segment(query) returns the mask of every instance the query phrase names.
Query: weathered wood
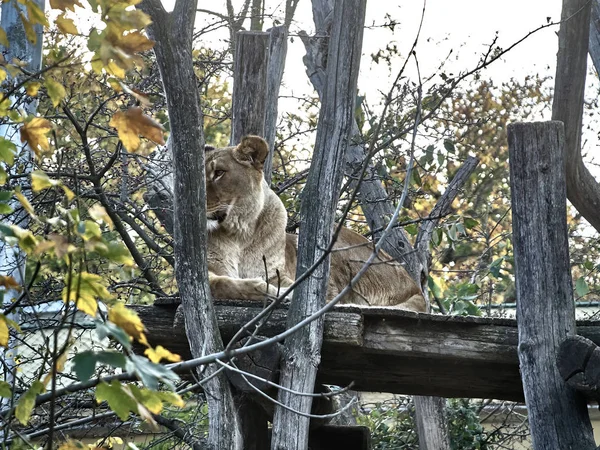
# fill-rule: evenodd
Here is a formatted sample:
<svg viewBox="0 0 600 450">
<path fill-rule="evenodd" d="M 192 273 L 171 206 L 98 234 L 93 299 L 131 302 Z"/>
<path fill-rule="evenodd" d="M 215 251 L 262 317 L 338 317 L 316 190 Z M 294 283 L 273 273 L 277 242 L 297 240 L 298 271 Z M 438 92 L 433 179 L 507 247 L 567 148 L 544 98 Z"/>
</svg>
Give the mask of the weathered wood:
<svg viewBox="0 0 600 450">
<path fill-rule="evenodd" d="M 588 51 L 591 57 L 597 73 L 600 74 L 600 0 L 592 0 L 590 21 L 589 40 L 589 46 Z"/>
<path fill-rule="evenodd" d="M 267 90 L 267 76 L 269 52 L 269 33 L 245 31 L 237 32 L 234 68 L 234 79 L 232 103 L 232 129 L 230 139 L 230 145 L 237 145 L 245 134 L 252 134 L 264 136 L 265 127 Z M 256 99 L 265 99 L 257 102 Z"/>
<path fill-rule="evenodd" d="M 445 399 L 441 397 L 419 396 L 414 396 L 415 408 L 421 412 L 415 416 L 420 449 L 437 449 L 441 450 L 450 448 L 448 428 L 445 412 Z"/>
<path fill-rule="evenodd" d="M 353 390 L 453 397 L 495 398 L 506 400 L 520 401 L 524 400 L 517 353 L 518 335 L 516 320 L 500 319 L 420 314 L 389 309 L 362 307 L 335 307 L 333 312 L 326 314 L 321 362 L 317 379 L 322 383 L 345 386 L 353 382 Z M 173 326 L 175 307 L 133 306 L 148 329 L 148 338 L 153 345 L 160 344 L 179 354 L 185 359 L 190 358 L 189 346 L 182 326 Z M 242 306 L 244 302 L 216 301 L 216 309 L 224 341 L 228 341 L 241 324 L 260 312 L 260 305 Z M 261 335 L 272 336 L 286 327 L 286 310 L 277 311 L 261 331 Z M 579 321 L 576 332 L 600 345 L 600 322 Z M 355 331 L 341 336 L 345 323 Z"/>
<path fill-rule="evenodd" d="M 333 12 L 334 19 L 328 55 L 327 79 L 319 118 L 314 151 L 309 174 L 304 191 L 300 214 L 303 225 L 300 229 L 296 280 L 320 259 L 331 241 L 331 232 L 341 188 L 344 156 L 348 145 L 353 118 L 362 45 L 366 0 L 337 0 Z M 323 318 L 318 318 L 287 339 L 285 343 L 280 385 L 301 392 L 313 392 L 323 336 Z M 274 420 L 272 450 L 305 449 L 308 445 L 308 418 L 298 414 L 293 411 L 310 412 L 312 397 L 294 395 L 280 389 L 278 400 L 292 410 L 276 406 Z M 326 256 L 305 281 L 295 288 L 288 319 L 289 328 L 305 318 L 315 313 L 324 305 L 329 271 L 329 257 Z"/>
<path fill-rule="evenodd" d="M 156 42 L 154 49 L 166 96 L 171 130 L 173 173 L 173 215 L 175 274 L 184 310 L 186 335 L 193 355 L 197 357 L 222 350 L 223 346 L 209 289 L 206 256 L 207 239 L 205 204 L 204 139 L 202 128 L 203 123 L 199 92 L 192 59 L 192 37 L 197 4 L 194 0 L 179 0 L 171 13 L 166 13 L 159 0 L 144 0 L 139 7 L 151 17 L 152 22 L 147 28 L 148 35 Z M 208 430 L 208 448 L 241 450 L 243 446 L 239 417 L 234 406 L 232 389 L 224 373 L 215 373 L 219 368 L 212 364 L 200 375 L 209 377 L 204 386 L 207 396 L 209 421 Z"/>
<path fill-rule="evenodd" d="M 559 44 L 552 111 L 552 120 L 563 121 L 565 128 L 566 178 L 568 198 L 581 215 L 595 228 L 600 232 L 600 185 L 586 167 L 582 158 L 581 147 L 582 120 L 584 95 L 587 67 L 588 47 L 590 36 L 590 18 L 593 0 L 563 0 L 559 38 Z"/>
<path fill-rule="evenodd" d="M 596 448 L 585 402 L 575 391 L 563 382 L 555 363 L 559 345 L 568 336 L 576 334 L 568 245 L 566 216 L 565 161 L 564 149 L 565 141 L 563 124 L 559 122 L 538 123 L 516 123 L 508 126 L 509 159 L 513 222 L 513 233 L 519 340 L 519 360 L 534 449 L 571 448 L 591 450 Z"/>
<path fill-rule="evenodd" d="M 264 176 L 269 186 L 271 184 L 272 166 L 278 114 L 278 105 L 279 93 L 285 65 L 285 61 L 287 53 L 287 42 L 288 32 L 286 26 L 277 26 L 270 29 L 268 71 L 267 76 L 267 88 L 265 130 L 265 138 L 269 147 L 269 153 L 264 165 Z"/>
<path fill-rule="evenodd" d="M 578 335 L 567 337 L 560 346 L 557 358 L 557 366 L 560 374 L 567 384 L 577 390 L 583 393 L 586 398 L 591 399 L 600 400 L 600 347 L 590 340 Z"/>
</svg>

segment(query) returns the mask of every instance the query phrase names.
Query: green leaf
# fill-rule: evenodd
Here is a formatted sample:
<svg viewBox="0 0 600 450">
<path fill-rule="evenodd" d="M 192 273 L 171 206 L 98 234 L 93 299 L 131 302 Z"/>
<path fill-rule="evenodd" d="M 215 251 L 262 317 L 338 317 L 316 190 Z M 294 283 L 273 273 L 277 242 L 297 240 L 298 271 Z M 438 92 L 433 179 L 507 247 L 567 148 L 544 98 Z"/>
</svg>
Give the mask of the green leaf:
<svg viewBox="0 0 600 450">
<path fill-rule="evenodd" d="M 9 398 L 13 395 L 12 394 L 11 387 L 9 383 L 5 381 L 0 381 L 0 397 Z"/>
<path fill-rule="evenodd" d="M 576 292 L 579 297 L 582 297 L 589 293 L 590 289 L 587 283 L 583 277 L 582 277 L 577 280 L 575 288 Z"/>
<path fill-rule="evenodd" d="M 169 369 L 162 365 L 153 363 L 144 357 L 138 355 L 132 354 L 129 359 L 127 365 L 127 371 L 134 372 L 143 383 L 147 387 L 154 390 L 158 389 L 159 382 L 164 382 L 170 390 L 175 390 L 174 382 L 179 381 L 179 376 Z"/>
<path fill-rule="evenodd" d="M 454 223 L 450 228 L 449 228 L 447 233 L 449 238 L 453 241 L 456 241 L 457 239 L 457 229 Z"/>
<path fill-rule="evenodd" d="M 502 264 L 504 260 L 504 258 L 502 257 L 495 260 L 490 264 L 489 269 L 490 272 L 494 277 L 498 278 L 500 276 L 500 272 L 502 268 Z"/>
<path fill-rule="evenodd" d="M 15 412 L 15 416 L 19 421 L 22 425 L 26 425 L 31 417 L 31 413 L 35 405 L 35 401 L 38 394 L 42 393 L 45 389 L 43 384 L 39 380 L 35 380 L 32 384 L 28 391 L 21 396 L 18 401 L 16 407 Z"/>
<path fill-rule="evenodd" d="M 418 228 L 417 224 L 409 224 L 404 227 L 406 232 L 412 236 L 416 236 L 418 232 Z"/>
<path fill-rule="evenodd" d="M 9 140 L 3 137 L 0 137 L 0 160 L 10 165 L 14 164 L 14 159 L 17 152 L 17 149 L 15 144 Z"/>
<path fill-rule="evenodd" d="M 63 85 L 51 78 L 47 78 L 45 82 L 46 89 L 54 107 L 57 107 L 60 103 L 66 96 L 66 91 Z"/>
<path fill-rule="evenodd" d="M 595 266 L 593 262 L 588 260 L 589 261 L 585 261 L 583 265 L 585 269 L 589 271 L 594 269 Z"/>
<path fill-rule="evenodd" d="M 124 368 L 126 364 L 125 356 L 121 353 L 113 351 L 102 351 L 98 352 L 90 351 L 85 351 L 77 354 L 73 359 L 73 369 L 79 380 L 86 381 L 91 378 L 95 371 L 96 365 L 100 363 L 108 365 L 112 367 L 120 368 Z"/>
<path fill-rule="evenodd" d="M 463 219 L 463 223 L 466 229 L 472 229 L 480 224 L 479 223 L 477 220 L 476 220 L 470 217 L 466 217 Z"/>
<path fill-rule="evenodd" d="M 100 339 L 104 339 L 108 337 L 111 337 L 117 340 L 121 345 L 128 350 L 131 350 L 131 339 L 129 335 L 120 327 L 111 322 L 106 322 L 96 321 L 96 333 Z"/>
<path fill-rule="evenodd" d="M 9 214 L 13 212 L 15 210 L 8 204 L 4 203 L 0 203 L 0 214 Z"/>
<path fill-rule="evenodd" d="M 129 417 L 130 412 L 137 413 L 138 409 L 137 402 L 129 395 L 123 391 L 121 383 L 116 379 L 109 384 L 102 382 L 97 386 L 95 394 L 96 396 L 96 401 L 99 403 L 106 401 L 111 409 L 115 412 L 120 419 L 124 421 Z"/>
<path fill-rule="evenodd" d="M 440 228 L 436 228 L 432 234 L 432 242 L 435 247 L 440 246 L 438 245 L 442 242 L 443 236 L 443 230 Z"/>
<path fill-rule="evenodd" d="M 455 152 L 455 148 L 454 143 L 450 140 L 446 139 L 445 141 L 444 139 L 444 148 L 450 153 L 454 154 Z"/>
</svg>

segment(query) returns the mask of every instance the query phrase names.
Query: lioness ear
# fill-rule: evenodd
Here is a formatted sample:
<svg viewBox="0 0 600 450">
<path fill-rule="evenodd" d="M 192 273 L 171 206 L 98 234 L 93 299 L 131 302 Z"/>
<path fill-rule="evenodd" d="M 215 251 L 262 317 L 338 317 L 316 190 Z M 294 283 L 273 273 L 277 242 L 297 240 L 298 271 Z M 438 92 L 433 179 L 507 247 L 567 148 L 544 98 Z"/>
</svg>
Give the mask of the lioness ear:
<svg viewBox="0 0 600 450">
<path fill-rule="evenodd" d="M 265 161 L 269 151 L 267 142 L 262 137 L 251 135 L 249 135 L 242 138 L 240 144 L 236 147 L 235 152 L 236 158 L 241 162 L 248 162 L 254 166 L 258 170 L 262 170 Z"/>
</svg>

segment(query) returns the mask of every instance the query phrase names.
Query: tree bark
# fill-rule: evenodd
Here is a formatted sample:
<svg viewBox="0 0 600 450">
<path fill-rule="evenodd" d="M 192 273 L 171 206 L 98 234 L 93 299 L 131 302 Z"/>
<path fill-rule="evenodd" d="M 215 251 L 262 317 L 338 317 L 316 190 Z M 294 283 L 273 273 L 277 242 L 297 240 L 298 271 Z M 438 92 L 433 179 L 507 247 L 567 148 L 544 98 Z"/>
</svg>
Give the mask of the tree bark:
<svg viewBox="0 0 600 450">
<path fill-rule="evenodd" d="M 266 99 L 268 94 L 267 87 L 267 80 L 269 49 L 269 33 L 241 31 L 237 33 L 236 38 L 232 115 L 232 130 L 230 140 L 230 145 L 237 145 L 244 135 L 251 134 L 263 136 L 265 131 L 266 102 L 254 100 L 258 98 Z"/>
<path fill-rule="evenodd" d="M 267 97 L 265 127 L 265 138 L 269 147 L 269 153 L 264 165 L 264 176 L 269 186 L 271 184 L 272 170 L 272 165 L 278 115 L 278 108 L 279 92 L 284 70 L 287 51 L 287 42 L 288 32 L 286 26 L 277 26 L 270 29 L 269 55 L 267 81 Z"/>
<path fill-rule="evenodd" d="M 600 232 L 600 185 L 585 166 L 582 158 L 581 139 L 584 94 L 587 66 L 587 58 L 590 35 L 590 28 L 596 25 L 590 21 L 592 0 L 563 0 L 559 38 L 559 44 L 552 111 L 552 119 L 564 122 L 565 129 L 566 177 L 568 199 L 578 211 L 596 230 Z M 595 9 L 599 6 L 595 4 Z"/>
<path fill-rule="evenodd" d="M 344 158 L 351 132 L 362 44 L 366 0 L 337 0 L 334 9 L 334 21 L 328 55 L 327 82 L 324 93 L 311 168 L 303 196 L 301 211 L 302 226 L 300 230 L 297 269 L 297 275 L 302 274 L 318 260 L 330 243 L 336 208 L 341 187 Z M 312 393 L 319 363 L 323 329 L 323 318 L 315 321 L 286 340 L 283 358 L 281 385 L 298 391 Z M 311 315 L 324 305 L 329 271 L 329 258 L 327 257 L 306 280 L 295 289 L 288 320 L 289 327 Z M 272 449 L 307 449 L 309 419 L 281 407 L 276 407 L 274 421 Z M 281 390 L 278 396 L 280 402 L 297 411 L 310 413 L 312 397 L 292 395 Z"/>
<path fill-rule="evenodd" d="M 198 89 L 192 62 L 192 37 L 196 6 L 196 0 L 177 0 L 172 13 L 167 13 L 158 0 L 144 0 L 140 7 L 152 17 L 152 24 L 148 28 L 148 33 L 156 42 L 154 49 L 165 91 L 170 121 L 173 165 L 173 197 L 174 213 L 173 217 L 175 272 L 184 312 L 187 336 L 193 357 L 197 357 L 222 350 L 223 346 L 209 289 L 206 256 L 207 239 L 205 213 L 204 139 Z M 210 365 L 197 375 L 210 378 L 205 384 L 209 414 L 209 429 L 208 444 L 210 449 L 243 449 L 241 426 L 233 401 L 231 387 L 224 373 L 215 374 L 217 367 Z"/>
<path fill-rule="evenodd" d="M 513 220 L 513 232 L 519 339 L 519 358 L 534 450 L 569 449 L 591 450 L 596 448 L 585 401 L 562 380 L 555 362 L 559 347 L 565 338 L 575 334 L 575 307 L 572 294 L 566 219 L 565 142 L 563 125 L 559 122 L 530 123 L 517 123 L 508 126 L 509 157 Z"/>
<path fill-rule="evenodd" d="M 596 72 L 600 74 L 600 0 L 592 0 L 590 21 L 589 40 L 589 47 L 588 51 L 592 59 L 592 61 L 596 69 Z"/>
</svg>

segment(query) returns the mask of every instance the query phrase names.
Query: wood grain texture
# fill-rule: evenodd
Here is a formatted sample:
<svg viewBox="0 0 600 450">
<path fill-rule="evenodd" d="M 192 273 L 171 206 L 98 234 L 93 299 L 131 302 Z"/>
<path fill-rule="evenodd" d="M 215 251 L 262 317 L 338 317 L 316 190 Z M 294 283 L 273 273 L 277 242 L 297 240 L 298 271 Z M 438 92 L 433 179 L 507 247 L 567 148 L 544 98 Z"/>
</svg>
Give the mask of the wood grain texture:
<svg viewBox="0 0 600 450">
<path fill-rule="evenodd" d="M 517 401 L 524 400 L 517 353 L 518 333 L 516 320 L 420 314 L 381 308 L 361 308 L 346 306 L 336 308 L 325 316 L 323 348 L 317 378 L 322 383 L 345 386 L 352 382 L 354 390 L 451 397 L 492 398 Z M 179 324 L 174 326 L 175 307 L 145 306 L 132 306 L 142 319 L 148 330 L 148 338 L 153 345 L 160 344 L 188 359 L 190 354 L 185 332 Z M 224 341 L 228 341 L 243 323 L 261 311 L 260 305 L 250 305 L 243 301 L 218 301 L 215 306 Z M 271 336 L 286 328 L 286 309 L 279 309 L 261 330 L 261 335 Z M 600 322 L 581 321 L 577 323 L 577 333 L 600 345 Z"/>
<path fill-rule="evenodd" d="M 269 49 L 269 33 L 246 31 L 236 33 L 236 43 L 234 67 L 234 79 L 232 103 L 232 116 L 230 145 L 237 145 L 244 135 L 250 134 L 264 136 L 265 128 L 267 89 L 267 80 Z M 262 100 L 256 102 L 257 98 Z"/>
<path fill-rule="evenodd" d="M 552 119 L 562 121 L 565 127 L 566 177 L 568 199 L 573 205 L 592 226 L 600 232 L 600 185 L 586 167 L 582 159 L 581 138 L 584 94 L 587 69 L 587 62 L 591 27 L 594 33 L 592 37 L 597 39 L 597 21 L 590 22 L 592 3 L 597 20 L 598 6 L 596 0 L 563 0 L 559 38 L 559 44 L 552 111 Z"/>
<path fill-rule="evenodd" d="M 286 26 L 276 26 L 270 29 L 268 66 L 267 75 L 267 90 L 266 107 L 265 130 L 264 136 L 269 146 L 269 153 L 264 165 L 264 176 L 269 186 L 271 183 L 271 176 L 278 115 L 278 105 L 279 93 L 284 70 L 287 51 L 287 44 L 288 32 Z"/>
<path fill-rule="evenodd" d="M 336 208 L 339 199 L 346 151 L 352 126 L 362 45 L 366 0 L 337 0 L 334 7 L 332 32 L 329 43 L 327 77 L 319 118 L 315 145 L 308 179 L 302 195 L 301 215 L 296 280 L 322 257 L 331 240 Z M 280 383 L 285 387 L 302 392 L 313 392 L 320 358 L 320 350 L 323 337 L 323 318 L 318 318 L 290 337 L 285 342 Z M 299 411 L 307 413 L 311 410 L 312 397 L 293 395 L 280 389 L 278 400 L 293 411 L 277 406 L 274 412 L 272 450 L 305 449 L 308 445 L 309 419 L 294 412 Z M 294 289 L 294 296 L 289 311 L 288 322 L 289 328 L 324 307 L 329 273 L 329 256 L 326 257 L 304 281 Z"/>
<path fill-rule="evenodd" d="M 596 448 L 585 402 L 572 388 L 566 385 L 559 373 L 555 362 L 559 347 L 565 338 L 575 334 L 575 319 L 569 256 L 566 219 L 565 142 L 563 124 L 559 122 L 517 123 L 508 126 L 508 135 L 513 224 L 513 234 L 519 339 L 519 358 L 534 450 L 551 448 L 591 450 Z"/>
<path fill-rule="evenodd" d="M 167 101 L 171 132 L 173 171 L 173 223 L 175 266 L 175 275 L 182 300 L 186 334 L 193 355 L 197 357 L 222 350 L 223 346 L 209 289 L 206 258 L 207 236 L 206 231 L 204 153 L 203 117 L 200 107 L 200 98 L 192 58 L 192 35 L 197 2 L 193 0 L 179 0 L 171 13 L 167 13 L 158 0 L 144 0 L 140 5 L 141 9 L 151 16 L 152 22 L 147 29 L 149 37 L 155 41 L 154 49 Z M 212 449 L 222 449 L 241 450 L 243 446 L 240 420 L 234 405 L 232 389 L 228 380 L 222 372 L 210 377 L 219 368 L 211 366 L 199 376 L 210 378 L 206 383 L 209 423 L 207 448 Z"/>
</svg>

